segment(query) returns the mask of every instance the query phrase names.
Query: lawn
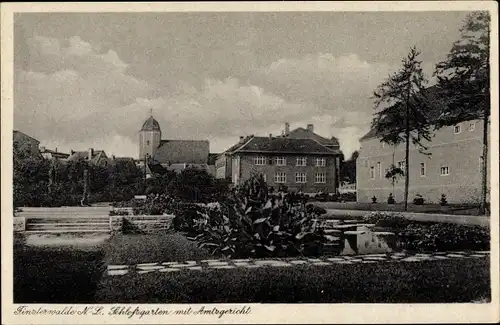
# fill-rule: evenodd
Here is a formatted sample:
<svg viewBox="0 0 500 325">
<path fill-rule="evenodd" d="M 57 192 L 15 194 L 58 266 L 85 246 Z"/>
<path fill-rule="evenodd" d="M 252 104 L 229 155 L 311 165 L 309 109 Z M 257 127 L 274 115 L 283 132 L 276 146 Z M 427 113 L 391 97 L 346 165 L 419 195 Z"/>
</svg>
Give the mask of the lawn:
<svg viewBox="0 0 500 325">
<path fill-rule="evenodd" d="M 94 303 L 94 294 L 99 280 L 106 268 L 101 261 L 103 256 L 102 251 L 93 249 L 77 249 L 73 247 L 43 247 L 15 245 L 13 262 L 14 266 L 14 303 Z"/>
<path fill-rule="evenodd" d="M 417 205 L 410 203 L 408 205 L 408 212 L 425 213 L 460 215 L 478 215 L 479 211 L 478 205 L 462 204 L 451 204 L 446 206 L 442 206 L 438 204 L 431 204 Z M 378 203 L 345 202 L 310 202 L 310 203 L 323 208 L 328 209 L 351 210 L 374 211 L 391 211 L 400 212 L 404 211 L 404 205 L 400 203 L 396 204 Z"/>
<path fill-rule="evenodd" d="M 302 266 L 247 269 L 242 268 L 218 270 L 190 271 L 186 270 L 176 273 L 154 273 L 142 274 L 132 273 L 122 276 L 102 276 L 94 299 L 101 303 L 241 303 L 245 302 L 286 303 L 296 302 L 311 303 L 383 303 L 468 302 L 485 298 L 490 296 L 489 279 L 489 261 L 485 259 L 458 259 L 454 260 L 431 261 L 414 263 L 386 263 L 316 266 Z M 131 264 L 154 262 L 198 260 L 211 258 L 206 251 L 198 249 L 195 244 L 178 234 L 157 234 L 153 235 L 119 235 L 111 239 L 104 251 L 103 261 L 106 265 Z"/>
<path fill-rule="evenodd" d="M 154 273 L 142 274 L 132 273 L 122 276 L 103 276 L 96 294 L 96 300 L 100 303 L 292 303 L 436 303 L 469 302 L 490 298 L 489 263 L 487 259 L 452 260 L 432 261 L 413 263 L 387 263 L 334 265 L 324 266 L 302 266 L 247 269 L 238 268 L 234 269 L 201 271 L 183 271 L 176 273 Z"/>
<path fill-rule="evenodd" d="M 106 274 L 107 265 L 130 264 L 209 259 L 213 257 L 180 234 L 172 233 L 159 233 L 146 235 L 122 234 L 114 236 L 101 245 L 85 247 L 67 246 L 38 247 L 25 245 L 22 240 L 16 240 L 14 250 L 14 302 L 19 303 L 240 303 L 256 302 L 271 303 L 401 303 L 466 302 L 489 299 L 490 295 L 489 259 L 454 259 L 437 261 L 361 264 L 334 264 L 326 266 L 298 265 L 291 267 L 265 267 L 250 269 L 241 268 L 231 269 L 209 269 L 201 271 L 184 270 L 176 273 L 157 273 L 139 274 L 135 272 L 120 276 L 110 276 Z"/>
</svg>

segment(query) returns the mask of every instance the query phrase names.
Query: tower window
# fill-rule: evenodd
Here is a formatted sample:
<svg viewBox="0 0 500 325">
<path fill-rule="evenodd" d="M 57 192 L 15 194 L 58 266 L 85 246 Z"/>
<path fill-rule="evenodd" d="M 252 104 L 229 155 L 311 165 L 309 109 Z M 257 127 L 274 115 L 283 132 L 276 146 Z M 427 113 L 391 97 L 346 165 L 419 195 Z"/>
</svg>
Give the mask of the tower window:
<svg viewBox="0 0 500 325">
<path fill-rule="evenodd" d="M 148 147 L 150 145 L 150 141 L 148 139 L 147 143 Z"/>
</svg>

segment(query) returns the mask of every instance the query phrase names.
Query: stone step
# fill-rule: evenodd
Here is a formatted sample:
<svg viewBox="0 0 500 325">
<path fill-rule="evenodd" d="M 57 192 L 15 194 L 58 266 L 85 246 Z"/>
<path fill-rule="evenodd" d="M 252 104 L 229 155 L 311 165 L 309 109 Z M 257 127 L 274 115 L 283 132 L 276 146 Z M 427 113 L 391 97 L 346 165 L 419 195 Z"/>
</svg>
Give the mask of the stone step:
<svg viewBox="0 0 500 325">
<path fill-rule="evenodd" d="M 90 230 L 68 230 L 62 229 L 64 230 L 29 230 L 24 233 L 27 234 L 51 234 L 70 233 L 74 233 L 72 234 L 79 233 L 109 233 L 110 231 L 109 229 L 105 230 L 104 229 Z"/>
<path fill-rule="evenodd" d="M 104 218 L 104 217 L 100 218 L 102 217 L 97 218 L 96 217 L 92 218 L 84 218 L 80 219 L 76 218 L 27 218 L 26 222 L 29 224 L 54 224 L 58 223 L 67 224 L 71 223 L 72 224 L 77 224 L 100 223 L 109 223 L 109 217 Z"/>
<path fill-rule="evenodd" d="M 74 228 L 77 227 L 86 227 L 84 228 L 93 227 L 109 227 L 109 222 L 95 222 L 93 223 L 37 223 L 33 224 L 31 223 L 27 223 L 27 227 L 32 227 L 36 228 L 45 227 L 55 227 L 59 228 L 70 227 Z"/>
<path fill-rule="evenodd" d="M 109 224 L 107 225 L 98 225 L 76 226 L 72 226 L 68 225 L 64 226 L 54 225 L 27 225 L 26 230 L 28 231 L 49 230 L 57 231 L 76 230 L 108 230 L 110 229 Z"/>
</svg>

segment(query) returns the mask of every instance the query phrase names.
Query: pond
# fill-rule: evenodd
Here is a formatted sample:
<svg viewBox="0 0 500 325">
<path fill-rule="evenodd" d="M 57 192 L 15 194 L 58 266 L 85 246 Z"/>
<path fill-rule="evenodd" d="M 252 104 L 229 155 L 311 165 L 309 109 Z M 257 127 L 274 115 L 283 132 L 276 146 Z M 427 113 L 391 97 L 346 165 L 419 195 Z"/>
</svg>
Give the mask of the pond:
<svg viewBox="0 0 500 325">
<path fill-rule="evenodd" d="M 434 251 L 473 250 L 489 250 L 489 230 L 478 226 L 471 226 L 437 223 L 409 223 L 405 228 L 385 226 L 360 220 L 323 220 L 320 226 L 328 236 L 329 242 L 324 245 L 323 255 L 360 255 L 384 253 L 391 253 L 405 251 L 425 252 Z"/>
</svg>

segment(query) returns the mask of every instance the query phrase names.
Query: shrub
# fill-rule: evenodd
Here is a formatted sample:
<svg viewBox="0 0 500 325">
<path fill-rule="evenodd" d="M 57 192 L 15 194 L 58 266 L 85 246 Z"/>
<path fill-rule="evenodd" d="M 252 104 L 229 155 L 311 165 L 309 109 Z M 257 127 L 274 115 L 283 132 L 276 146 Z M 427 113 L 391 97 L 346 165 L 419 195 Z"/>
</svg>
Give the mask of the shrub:
<svg viewBox="0 0 500 325">
<path fill-rule="evenodd" d="M 413 203 L 416 205 L 423 205 L 425 200 L 420 194 L 417 194 L 415 198 L 413 199 Z"/>
<path fill-rule="evenodd" d="M 371 200 L 372 200 L 372 203 L 377 203 L 377 199 L 374 195 Z"/>
<path fill-rule="evenodd" d="M 191 214 L 191 228 L 186 230 L 188 236 L 199 243 L 199 247 L 204 247 L 210 250 L 213 255 L 221 255 L 234 258 L 279 256 L 278 257 L 303 255 L 316 256 L 322 254 L 322 245 L 328 238 L 316 224 L 315 219 L 319 216 L 312 208 L 307 209 L 304 201 L 300 196 L 292 193 L 281 193 L 274 195 L 268 193 L 268 188 L 262 177 L 254 176 L 230 193 L 226 200 L 221 202 L 219 207 L 198 206 Z"/>
<path fill-rule="evenodd" d="M 340 195 L 339 200 L 345 202 L 355 202 L 357 200 L 356 193 L 343 193 L 341 194 Z"/>
<path fill-rule="evenodd" d="M 129 215 L 129 212 L 126 210 L 118 210 L 114 209 L 109 212 L 109 216 L 124 216 Z"/>
<path fill-rule="evenodd" d="M 391 228 L 398 229 L 406 227 L 410 224 L 409 220 L 399 215 L 381 212 L 373 212 L 368 214 L 363 217 L 363 221 L 370 224 L 375 224 L 376 227 Z"/>
<path fill-rule="evenodd" d="M 447 199 L 445 194 L 441 194 L 440 201 L 440 205 L 442 206 L 446 206 L 448 204 Z"/>
<path fill-rule="evenodd" d="M 489 229 L 478 226 L 461 225 L 442 223 L 409 223 L 399 234 L 399 239 L 405 249 L 416 251 L 441 251 L 464 250 L 490 250 L 490 234 Z"/>
<path fill-rule="evenodd" d="M 387 201 L 389 205 L 390 204 L 395 204 L 395 200 L 392 193 L 390 193 Z"/>
</svg>

